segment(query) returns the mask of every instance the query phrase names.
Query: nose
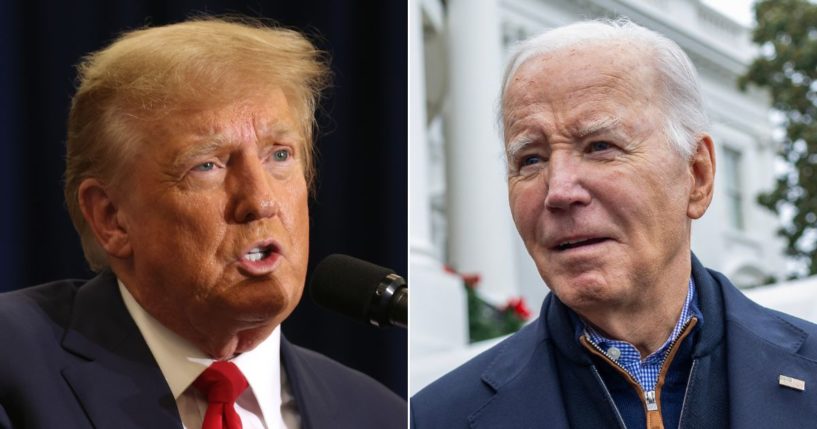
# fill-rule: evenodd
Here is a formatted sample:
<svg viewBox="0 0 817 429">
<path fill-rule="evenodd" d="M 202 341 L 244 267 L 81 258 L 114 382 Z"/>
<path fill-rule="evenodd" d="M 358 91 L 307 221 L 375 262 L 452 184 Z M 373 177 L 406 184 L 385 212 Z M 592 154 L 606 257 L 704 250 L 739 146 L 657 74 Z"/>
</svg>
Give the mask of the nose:
<svg viewBox="0 0 817 429">
<path fill-rule="evenodd" d="M 571 153 L 553 153 L 549 161 L 547 174 L 544 175 L 546 194 L 544 203 L 548 210 L 566 210 L 576 206 L 588 205 L 591 200 L 591 195 L 584 185 L 580 167 L 581 160 L 577 159 Z"/>
<path fill-rule="evenodd" d="M 233 182 L 231 187 L 234 201 L 233 215 L 236 222 L 245 223 L 274 216 L 278 210 L 278 205 L 274 196 L 273 179 L 265 169 L 261 160 L 254 156 L 241 157 L 232 171 Z"/>
</svg>

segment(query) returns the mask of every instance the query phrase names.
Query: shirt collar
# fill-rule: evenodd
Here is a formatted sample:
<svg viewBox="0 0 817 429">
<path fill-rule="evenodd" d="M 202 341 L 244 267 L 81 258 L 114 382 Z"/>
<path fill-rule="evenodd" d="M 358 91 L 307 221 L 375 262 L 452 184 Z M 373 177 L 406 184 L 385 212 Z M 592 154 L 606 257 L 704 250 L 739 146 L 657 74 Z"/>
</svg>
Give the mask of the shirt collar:
<svg viewBox="0 0 817 429">
<path fill-rule="evenodd" d="M 153 317 L 136 301 L 122 282 L 118 280 L 119 289 L 126 307 L 146 342 L 167 382 L 173 396 L 176 401 L 195 380 L 214 360 L 203 353 L 191 343 L 166 327 Z M 268 337 L 252 350 L 241 354 L 229 360 L 237 365 L 244 375 L 257 400 L 266 421 L 270 422 L 280 413 L 281 397 L 280 331 L 279 324 Z"/>
<path fill-rule="evenodd" d="M 685 299 L 681 314 L 674 327 L 670 335 L 662 346 L 643 360 L 648 360 L 661 354 L 667 351 L 668 347 L 679 337 L 686 323 L 690 317 L 695 316 L 698 320 L 696 326 L 701 326 L 703 322 L 703 317 L 697 305 L 695 283 L 691 276 L 688 283 L 688 292 Z M 578 323 L 576 331 L 580 335 L 586 333 L 589 341 L 597 345 L 618 342 L 620 341 L 610 339 L 604 336 L 590 325 L 584 322 L 581 318 L 578 318 Z"/>
</svg>

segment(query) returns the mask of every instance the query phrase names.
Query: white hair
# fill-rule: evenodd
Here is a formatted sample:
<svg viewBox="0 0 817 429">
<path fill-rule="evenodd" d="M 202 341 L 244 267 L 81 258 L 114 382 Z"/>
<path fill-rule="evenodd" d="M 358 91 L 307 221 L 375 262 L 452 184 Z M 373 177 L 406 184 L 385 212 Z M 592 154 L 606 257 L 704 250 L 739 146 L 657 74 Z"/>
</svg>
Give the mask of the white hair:
<svg viewBox="0 0 817 429">
<path fill-rule="evenodd" d="M 603 19 L 579 22 L 549 30 L 536 36 L 517 43 L 511 55 L 504 76 L 499 109 L 501 125 L 504 117 L 504 100 L 511 79 L 522 64 L 537 56 L 565 48 L 602 42 L 623 41 L 638 47 L 646 48 L 644 55 L 645 61 L 653 61 L 660 86 L 659 97 L 663 103 L 662 110 L 666 116 L 665 133 L 672 146 L 688 160 L 695 151 L 698 134 L 704 132 L 708 127 L 709 122 L 703 106 L 696 69 L 687 55 L 676 43 L 662 35 L 638 25 L 625 18 L 620 18 L 615 20 Z"/>
</svg>

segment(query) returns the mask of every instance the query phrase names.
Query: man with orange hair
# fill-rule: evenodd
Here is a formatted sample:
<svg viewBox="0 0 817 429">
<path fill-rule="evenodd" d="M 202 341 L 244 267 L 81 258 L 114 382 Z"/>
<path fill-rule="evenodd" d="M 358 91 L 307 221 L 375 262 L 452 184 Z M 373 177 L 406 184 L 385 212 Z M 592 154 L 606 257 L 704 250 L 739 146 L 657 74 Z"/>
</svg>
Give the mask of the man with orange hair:
<svg viewBox="0 0 817 429">
<path fill-rule="evenodd" d="M 13 352 L 0 355 L 0 427 L 256 427 L 404 427 L 405 402 L 373 380 L 317 354 L 287 343 L 279 328 L 301 298 L 308 259 L 309 219 L 307 201 L 314 172 L 311 158 L 314 114 L 318 96 L 329 78 L 324 55 L 298 32 L 249 23 L 208 18 L 126 33 L 108 47 L 85 58 L 69 116 L 65 199 L 89 264 L 100 275 L 89 281 L 60 281 L 0 296 L 0 343 Z"/>
</svg>

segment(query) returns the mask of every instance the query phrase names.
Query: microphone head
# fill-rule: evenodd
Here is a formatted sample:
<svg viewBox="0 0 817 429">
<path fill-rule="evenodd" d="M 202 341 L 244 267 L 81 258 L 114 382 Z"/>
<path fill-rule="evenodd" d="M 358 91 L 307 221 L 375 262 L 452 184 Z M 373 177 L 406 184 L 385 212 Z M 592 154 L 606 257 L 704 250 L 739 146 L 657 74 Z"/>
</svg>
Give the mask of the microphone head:
<svg viewBox="0 0 817 429">
<path fill-rule="evenodd" d="M 309 289 L 312 299 L 321 306 L 331 310 L 336 311 L 368 324 L 371 311 L 372 299 L 379 285 L 393 270 L 349 256 L 340 254 L 333 254 L 322 260 L 313 271 Z"/>
</svg>

